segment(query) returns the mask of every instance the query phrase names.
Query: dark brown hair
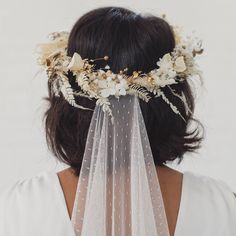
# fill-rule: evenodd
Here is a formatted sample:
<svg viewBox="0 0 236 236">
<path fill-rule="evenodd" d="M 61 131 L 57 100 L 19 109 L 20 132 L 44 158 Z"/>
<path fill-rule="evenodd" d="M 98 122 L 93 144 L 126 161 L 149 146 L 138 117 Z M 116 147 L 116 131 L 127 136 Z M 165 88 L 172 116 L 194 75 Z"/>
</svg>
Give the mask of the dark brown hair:
<svg viewBox="0 0 236 236">
<path fill-rule="evenodd" d="M 128 68 L 127 74 L 129 75 L 135 70 L 140 70 L 146 73 L 157 67 L 156 62 L 165 54 L 172 51 L 175 46 L 175 41 L 173 29 L 164 19 L 150 14 L 143 15 L 135 13 L 131 10 L 119 7 L 103 7 L 91 11 L 80 17 L 73 27 L 70 33 L 67 52 L 70 57 L 74 52 L 78 52 L 82 58 L 87 58 L 91 59 L 109 56 L 108 64 L 113 72 L 117 73 L 125 68 Z M 174 113 L 166 102 L 161 98 L 153 98 L 147 103 L 142 100 L 139 100 L 147 131 L 154 159 L 155 165 L 163 165 L 178 158 L 180 163 L 183 159 L 183 155 L 187 152 L 194 152 L 199 148 L 203 137 L 203 128 L 200 122 L 193 118 L 192 114 L 187 114 L 181 100 L 170 92 L 169 88 L 162 88 L 168 99 L 178 108 L 186 120 L 185 123 L 180 116 Z M 51 152 L 61 161 L 72 167 L 78 177 L 79 174 L 85 147 L 89 126 L 93 113 L 92 111 L 78 109 L 72 106 L 65 101 L 63 97 L 55 97 L 50 89 L 50 84 L 48 84 L 49 97 L 43 98 L 48 101 L 48 108 L 44 115 L 46 136 L 48 147 Z M 180 94 L 183 92 L 186 98 L 188 105 L 192 112 L 194 111 L 194 99 L 192 90 L 187 80 L 170 87 Z M 79 97 L 76 101 L 82 105 L 94 109 L 96 100 Z M 75 82 L 73 76 L 69 72 L 68 76 L 73 89 L 81 90 Z M 106 62 L 102 61 L 96 61 L 95 68 L 97 69 L 105 66 Z M 190 127 L 194 121 L 195 125 L 190 131 Z"/>
</svg>

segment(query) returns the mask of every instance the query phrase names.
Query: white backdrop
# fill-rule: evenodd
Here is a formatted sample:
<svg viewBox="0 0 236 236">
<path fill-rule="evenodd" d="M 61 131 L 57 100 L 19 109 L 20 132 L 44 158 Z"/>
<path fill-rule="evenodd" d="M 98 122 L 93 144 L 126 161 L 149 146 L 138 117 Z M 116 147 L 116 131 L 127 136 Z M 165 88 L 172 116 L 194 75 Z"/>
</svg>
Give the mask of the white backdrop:
<svg viewBox="0 0 236 236">
<path fill-rule="evenodd" d="M 10 0 L 6 1 L 0 0 L 1 5 L 0 12 L 0 79 L 1 83 L 0 104 L 0 139 L 1 143 L 0 188 L 20 178 L 29 177 L 46 170 L 66 168 L 59 164 L 47 149 L 42 123 L 42 115 L 45 109 L 45 103 L 41 98 L 47 94 L 46 85 L 46 77 L 39 76 L 34 79 L 34 75 L 39 69 L 36 63 L 35 44 L 46 41 L 46 35 L 50 32 L 60 30 L 69 30 L 77 19 L 84 13 L 94 8 L 104 6 L 123 6 L 139 12 L 158 14 L 166 13 L 169 20 L 174 23 L 183 26 L 186 32 L 196 31 L 196 35 L 203 39 L 205 53 L 199 62 L 204 72 L 205 87 L 198 91 L 196 106 L 196 115 L 204 124 L 206 131 L 206 137 L 202 148 L 198 154 L 186 155 L 182 164 L 177 166 L 173 163 L 169 165 L 182 171 L 189 170 L 224 180 L 236 192 L 236 153 L 235 149 L 236 141 L 235 135 L 236 131 L 236 112 L 234 106 L 236 99 L 236 74 L 235 70 L 236 64 L 236 51 L 235 47 L 236 37 L 236 16 L 235 12 L 236 4 L 234 0 L 197 1 L 191 0 L 174 0 L 116 1 L 44 0 L 37 1 L 29 0 L 14 1 Z"/>
</svg>

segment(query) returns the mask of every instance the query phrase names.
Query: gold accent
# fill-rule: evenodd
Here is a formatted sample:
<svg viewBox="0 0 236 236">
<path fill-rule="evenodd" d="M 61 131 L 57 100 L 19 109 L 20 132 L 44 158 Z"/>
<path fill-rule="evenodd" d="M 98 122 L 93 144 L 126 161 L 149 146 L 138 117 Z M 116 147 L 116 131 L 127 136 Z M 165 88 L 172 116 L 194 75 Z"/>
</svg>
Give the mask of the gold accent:
<svg viewBox="0 0 236 236">
<path fill-rule="evenodd" d="M 104 74 L 106 73 L 102 74 L 102 78 L 105 79 L 106 79 L 106 74 Z"/>
<path fill-rule="evenodd" d="M 139 75 L 140 74 L 136 71 L 133 71 L 133 78 L 137 78 Z"/>
</svg>

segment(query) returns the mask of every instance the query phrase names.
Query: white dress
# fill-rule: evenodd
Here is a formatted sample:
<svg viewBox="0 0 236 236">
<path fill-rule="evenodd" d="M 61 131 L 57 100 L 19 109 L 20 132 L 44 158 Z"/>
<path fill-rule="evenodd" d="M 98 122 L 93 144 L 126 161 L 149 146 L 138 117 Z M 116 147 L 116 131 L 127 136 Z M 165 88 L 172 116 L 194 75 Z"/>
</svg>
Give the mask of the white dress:
<svg viewBox="0 0 236 236">
<path fill-rule="evenodd" d="M 69 217 L 63 192 L 56 172 L 42 172 L 37 175 L 29 178 L 18 180 L 0 193 L 0 236 L 75 236 L 72 224 Z M 236 236 L 236 199 L 231 189 L 223 181 L 191 172 L 185 171 L 184 173 L 181 200 L 175 232 L 175 236 Z"/>
</svg>

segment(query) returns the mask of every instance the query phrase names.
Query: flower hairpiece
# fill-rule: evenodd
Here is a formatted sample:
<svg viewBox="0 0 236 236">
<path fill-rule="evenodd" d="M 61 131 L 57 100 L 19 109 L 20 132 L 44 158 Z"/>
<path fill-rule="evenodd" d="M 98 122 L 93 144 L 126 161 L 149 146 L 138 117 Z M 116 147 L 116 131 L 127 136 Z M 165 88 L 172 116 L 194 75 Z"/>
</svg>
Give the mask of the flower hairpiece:
<svg viewBox="0 0 236 236">
<path fill-rule="evenodd" d="M 175 113 L 179 115 L 185 120 L 176 107 L 166 97 L 162 90 L 163 87 L 168 86 L 173 94 L 180 98 L 183 101 L 186 108 L 190 113 L 184 95 L 178 95 L 169 85 L 178 83 L 195 75 L 201 76 L 201 73 L 195 60 L 195 56 L 203 52 L 202 41 L 195 38 L 188 38 L 188 40 L 184 40 L 177 31 L 177 27 L 173 28 L 175 35 L 176 45 L 172 52 L 166 54 L 156 62 L 158 67 L 147 73 L 142 73 L 142 71 L 133 71 L 132 75 L 128 76 L 126 72 L 128 68 L 123 69 L 117 74 L 113 73 L 108 65 L 95 71 L 93 63 L 96 60 L 108 60 L 108 56 L 89 60 L 88 58 L 82 59 L 78 52 L 74 52 L 73 57 L 67 56 L 67 46 L 69 33 L 65 31 L 49 33 L 50 42 L 36 45 L 40 48 L 40 55 L 37 59 L 38 64 L 43 66 L 46 70 L 48 76 L 51 83 L 51 88 L 55 96 L 60 96 L 60 91 L 66 100 L 73 106 L 85 110 L 93 110 L 82 106 L 75 102 L 75 96 L 79 96 L 96 99 L 96 104 L 102 106 L 103 111 L 109 113 L 112 117 L 112 113 L 110 106 L 109 97 L 114 96 L 118 98 L 127 94 L 135 95 L 147 102 L 151 98 L 148 93 L 153 93 L 155 97 L 161 97 L 170 107 Z M 75 77 L 76 82 L 82 91 L 76 91 L 72 88 L 67 75 L 70 70 Z"/>
</svg>

